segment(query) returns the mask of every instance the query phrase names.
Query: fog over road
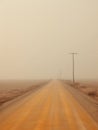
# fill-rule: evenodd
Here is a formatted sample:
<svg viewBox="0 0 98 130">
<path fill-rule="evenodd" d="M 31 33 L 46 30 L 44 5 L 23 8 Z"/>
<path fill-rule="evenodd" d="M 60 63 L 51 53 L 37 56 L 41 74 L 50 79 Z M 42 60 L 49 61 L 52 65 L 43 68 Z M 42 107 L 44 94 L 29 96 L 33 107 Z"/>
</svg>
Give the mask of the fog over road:
<svg viewBox="0 0 98 130">
<path fill-rule="evenodd" d="M 64 84 L 62 82 L 58 81 L 51 81 L 51 82 L 38 90 L 18 101 L 9 106 L 6 110 L 0 111 L 0 130 L 98 130 L 97 122 L 96 124 L 95 122 L 86 111 L 77 101 L 72 95 L 69 91 L 64 88 Z"/>
</svg>

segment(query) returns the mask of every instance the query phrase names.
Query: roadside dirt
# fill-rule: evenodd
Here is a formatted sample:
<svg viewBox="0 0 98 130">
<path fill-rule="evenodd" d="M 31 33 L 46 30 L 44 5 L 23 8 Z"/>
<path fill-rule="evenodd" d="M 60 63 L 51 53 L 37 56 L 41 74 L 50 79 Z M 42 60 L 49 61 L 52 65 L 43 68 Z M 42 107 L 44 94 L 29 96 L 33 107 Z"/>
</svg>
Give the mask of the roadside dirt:
<svg viewBox="0 0 98 130">
<path fill-rule="evenodd" d="M 84 82 L 80 83 L 76 83 L 74 86 L 71 82 L 67 81 L 68 87 L 65 89 L 68 89 L 79 102 L 90 114 L 97 123 L 98 123 L 98 86 L 97 86 L 98 84 L 89 82 L 83 83 Z"/>
<path fill-rule="evenodd" d="M 98 82 L 93 82 L 87 81 L 89 82 L 85 81 L 87 82 L 78 82 L 73 85 L 74 84 L 70 81 L 67 82 L 67 83 L 74 88 L 75 88 L 82 92 L 94 100 L 98 102 Z"/>
<path fill-rule="evenodd" d="M 7 102 L 8 102 L 14 99 L 27 93 L 33 90 L 34 90 L 39 87 L 44 85 L 45 84 L 47 83 L 45 82 L 40 82 L 42 83 L 37 83 L 35 84 L 31 83 L 34 85 L 26 87 L 22 88 L 24 87 L 20 88 L 22 87 L 17 87 L 13 89 L 9 87 L 9 89 L 4 90 L 0 90 L 0 106 Z"/>
</svg>

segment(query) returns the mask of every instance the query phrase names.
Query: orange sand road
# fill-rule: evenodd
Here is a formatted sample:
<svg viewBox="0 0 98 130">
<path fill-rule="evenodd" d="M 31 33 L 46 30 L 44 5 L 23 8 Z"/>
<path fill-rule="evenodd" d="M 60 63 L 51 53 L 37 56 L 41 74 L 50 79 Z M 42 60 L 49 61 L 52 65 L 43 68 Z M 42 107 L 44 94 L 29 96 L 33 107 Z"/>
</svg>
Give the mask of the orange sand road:
<svg viewBox="0 0 98 130">
<path fill-rule="evenodd" d="M 70 93 L 69 91 L 65 89 L 63 83 L 62 83 L 59 81 L 52 81 L 52 82 L 37 91 L 14 103 L 9 107 L 7 109 L 0 112 L 0 130 L 98 130 L 98 126 L 97 125 L 87 112 L 80 105 Z"/>
</svg>

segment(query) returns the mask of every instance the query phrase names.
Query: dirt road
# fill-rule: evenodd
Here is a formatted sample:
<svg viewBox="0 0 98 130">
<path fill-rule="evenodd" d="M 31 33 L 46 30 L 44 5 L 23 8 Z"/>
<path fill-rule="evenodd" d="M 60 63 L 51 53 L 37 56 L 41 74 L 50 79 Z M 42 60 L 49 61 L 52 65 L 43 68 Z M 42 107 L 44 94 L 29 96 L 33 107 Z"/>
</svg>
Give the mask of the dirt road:
<svg viewBox="0 0 98 130">
<path fill-rule="evenodd" d="M 84 109 L 75 99 L 70 93 L 69 91 L 65 89 L 63 83 L 62 83 L 59 81 L 52 81 L 44 87 L 43 87 L 37 91 L 14 103 L 9 107 L 5 110 L 2 110 L 0 113 L 0 130 L 98 130 L 98 128 L 97 124 Z"/>
</svg>

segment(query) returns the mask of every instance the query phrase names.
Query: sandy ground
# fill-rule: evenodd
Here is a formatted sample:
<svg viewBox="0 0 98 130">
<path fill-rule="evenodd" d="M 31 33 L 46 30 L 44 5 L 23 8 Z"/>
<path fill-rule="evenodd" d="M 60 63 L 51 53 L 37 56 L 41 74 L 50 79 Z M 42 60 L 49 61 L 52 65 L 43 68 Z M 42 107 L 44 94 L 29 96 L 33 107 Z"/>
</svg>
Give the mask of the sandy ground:
<svg viewBox="0 0 98 130">
<path fill-rule="evenodd" d="M 33 90 L 47 82 L 48 81 L 1 81 L 0 84 L 0 106 L 3 104 L 12 100 L 29 92 Z"/>
<path fill-rule="evenodd" d="M 73 85 L 74 84 L 70 81 L 65 82 L 67 83 L 74 88 L 77 89 L 87 95 L 91 98 L 97 101 L 98 101 L 98 81 L 83 81 L 77 82 Z"/>
<path fill-rule="evenodd" d="M 78 89 L 83 92 L 90 97 L 96 100 L 97 102 L 98 100 L 98 82 L 97 81 L 93 82 L 95 81 L 87 81 L 83 82 L 79 82 L 81 83 L 78 85 Z"/>
<path fill-rule="evenodd" d="M 98 123 L 98 81 L 81 81 L 75 84 L 75 85 L 74 87 L 70 81 L 67 81 L 67 83 L 72 87 L 68 87 L 69 90 L 79 102 L 83 107 L 84 105 L 84 107 L 90 114 L 97 123 Z"/>
<path fill-rule="evenodd" d="M 58 81 L 51 81 L 51 82 L 34 92 L 33 92 L 27 96 L 26 96 L 20 100 L 13 102 L 13 104 L 4 110 L 0 112 L 0 129 L 3 130 L 98 130 L 98 126 L 97 124 L 87 111 L 84 108 L 76 99 L 72 93 L 71 91 L 75 91 L 70 86 L 62 82 Z"/>
</svg>

